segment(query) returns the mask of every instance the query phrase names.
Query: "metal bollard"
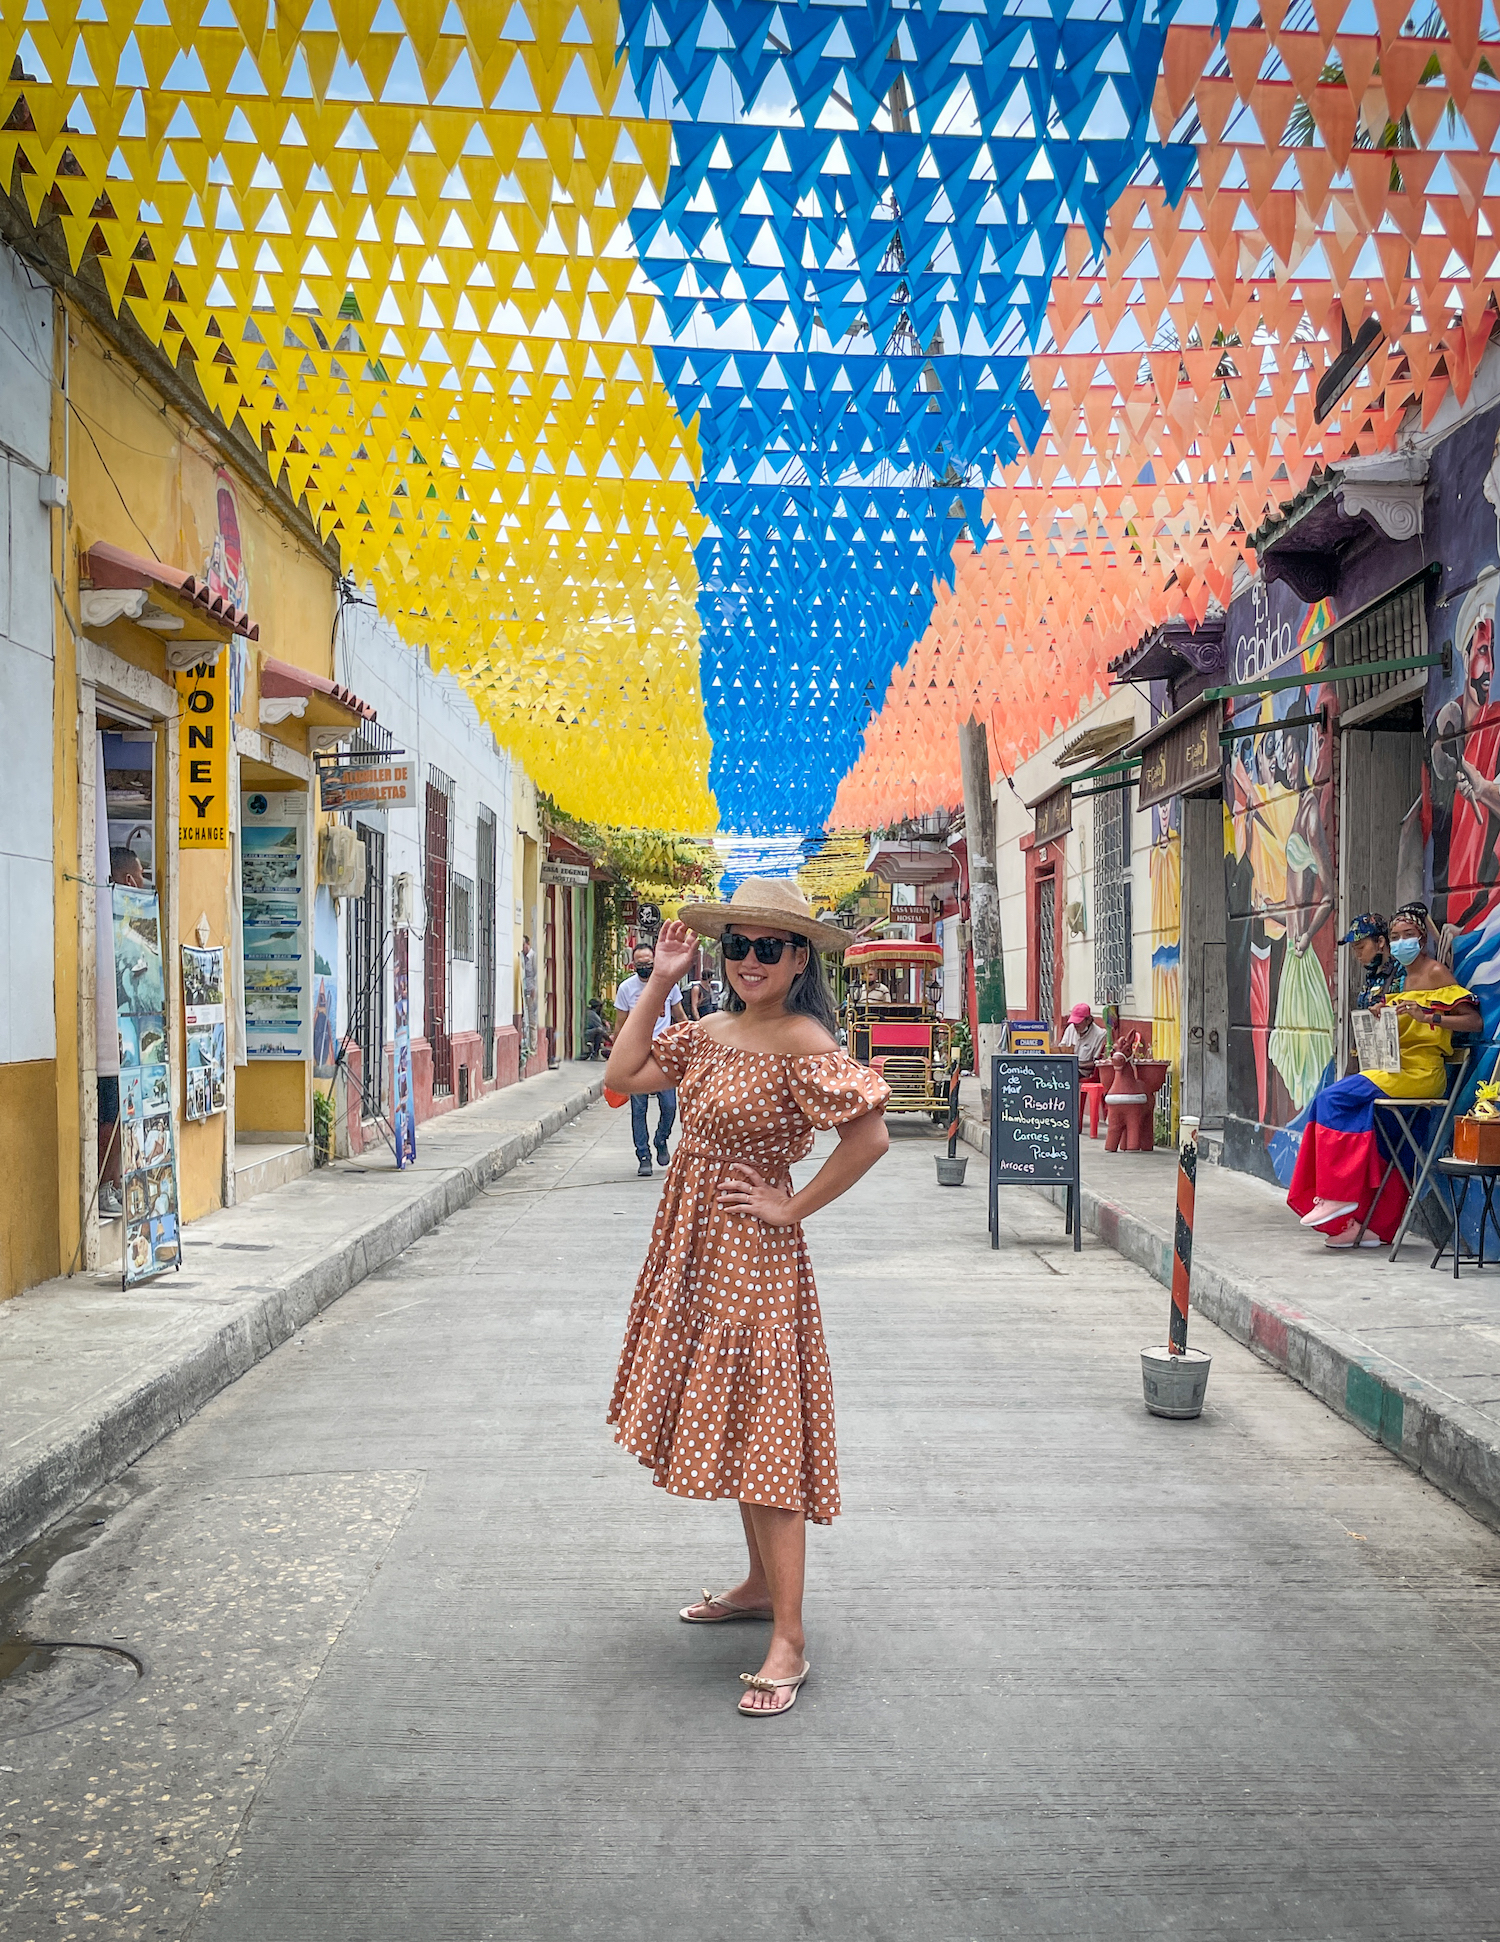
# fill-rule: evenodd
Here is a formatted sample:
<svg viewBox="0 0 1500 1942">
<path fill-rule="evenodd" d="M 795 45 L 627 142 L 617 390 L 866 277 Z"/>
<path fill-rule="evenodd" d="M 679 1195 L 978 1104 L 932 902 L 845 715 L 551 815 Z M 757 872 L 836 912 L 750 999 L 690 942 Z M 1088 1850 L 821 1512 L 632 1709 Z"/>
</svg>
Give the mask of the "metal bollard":
<svg viewBox="0 0 1500 1942">
<path fill-rule="evenodd" d="M 948 1158 L 956 1157 L 960 1118 L 960 1073 L 959 1060 L 955 1058 L 951 1067 L 949 1085 Z"/>
<path fill-rule="evenodd" d="M 1169 1323 L 1169 1348 L 1172 1355 L 1182 1355 L 1186 1351 L 1196 1185 L 1198 1119 L 1185 1116 L 1180 1120 L 1179 1167 Z"/>
</svg>

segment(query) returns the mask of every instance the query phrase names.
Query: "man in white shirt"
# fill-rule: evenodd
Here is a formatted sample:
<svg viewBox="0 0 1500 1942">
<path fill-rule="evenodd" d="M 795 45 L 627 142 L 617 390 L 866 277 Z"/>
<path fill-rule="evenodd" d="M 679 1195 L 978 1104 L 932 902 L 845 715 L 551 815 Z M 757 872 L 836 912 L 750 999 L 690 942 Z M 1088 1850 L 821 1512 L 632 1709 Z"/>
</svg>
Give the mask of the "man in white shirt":
<svg viewBox="0 0 1500 1942">
<path fill-rule="evenodd" d="M 1080 1001 L 1069 1012 L 1069 1021 L 1059 1040 L 1060 1049 L 1075 1052 L 1079 1063 L 1081 1084 L 1091 1081 L 1097 1076 L 1097 1066 L 1106 1042 L 1106 1030 L 1094 1017 L 1088 1002 Z"/>
<path fill-rule="evenodd" d="M 615 1002 L 617 1014 L 626 1014 L 636 1006 L 651 975 L 654 962 L 654 949 L 648 941 L 642 940 L 633 951 L 634 972 L 617 987 Z M 648 1102 L 652 1094 L 631 1095 L 631 1121 L 633 1140 L 638 1163 L 638 1177 L 652 1177 L 651 1142 L 648 1136 Z M 654 1142 L 658 1164 L 665 1168 L 669 1162 L 668 1139 L 675 1120 L 676 1106 L 675 1088 L 654 1094 L 658 1104 L 658 1118 Z M 667 997 L 661 1015 L 653 1022 L 653 1041 L 672 1024 L 686 1022 L 680 987 L 674 984 Z"/>
</svg>

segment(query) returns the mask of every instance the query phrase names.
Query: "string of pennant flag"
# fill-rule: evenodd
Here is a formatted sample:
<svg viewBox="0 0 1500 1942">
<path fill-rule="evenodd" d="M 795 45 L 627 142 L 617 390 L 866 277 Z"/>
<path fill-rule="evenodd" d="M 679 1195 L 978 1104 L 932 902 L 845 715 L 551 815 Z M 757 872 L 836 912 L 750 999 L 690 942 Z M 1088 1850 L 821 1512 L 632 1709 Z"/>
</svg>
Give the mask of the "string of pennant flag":
<svg viewBox="0 0 1500 1942">
<path fill-rule="evenodd" d="M 1466 397 L 1496 317 L 1500 31 L 1492 0 L 1446 0 L 1417 16 L 1398 0 L 1213 0 L 929 0 L 839 5 L 701 0 L 3 0 L 0 166 L 34 223 L 58 223 L 70 254 L 255 441 L 399 628 L 460 676 L 499 735 L 564 807 L 590 820 L 771 834 L 865 827 L 958 798 L 955 724 L 977 711 L 1007 767 L 1089 701 L 1111 656 L 1160 619 L 1224 603 L 1260 520 L 1323 464 L 1390 445 L 1407 411 Z M 1377 348 L 1331 411 L 1317 415 L 1319 381 L 1371 319 Z"/>
</svg>

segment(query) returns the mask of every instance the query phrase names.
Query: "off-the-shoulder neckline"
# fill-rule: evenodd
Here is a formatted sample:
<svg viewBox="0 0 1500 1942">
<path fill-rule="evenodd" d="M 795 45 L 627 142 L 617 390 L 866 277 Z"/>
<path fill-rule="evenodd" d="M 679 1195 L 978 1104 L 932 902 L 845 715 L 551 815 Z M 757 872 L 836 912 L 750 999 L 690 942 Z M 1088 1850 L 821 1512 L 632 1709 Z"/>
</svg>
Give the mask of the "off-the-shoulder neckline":
<svg viewBox="0 0 1500 1942">
<path fill-rule="evenodd" d="M 764 1051 L 732 1045 L 695 1029 L 694 1036 L 701 1042 L 727 1052 L 737 1053 L 743 1056 L 799 1061 L 820 1059 L 836 1055 L 848 1056 L 841 1047 L 835 1046 L 818 1053 L 795 1054 Z M 695 1027 L 702 1021 L 686 1021 Z"/>
</svg>

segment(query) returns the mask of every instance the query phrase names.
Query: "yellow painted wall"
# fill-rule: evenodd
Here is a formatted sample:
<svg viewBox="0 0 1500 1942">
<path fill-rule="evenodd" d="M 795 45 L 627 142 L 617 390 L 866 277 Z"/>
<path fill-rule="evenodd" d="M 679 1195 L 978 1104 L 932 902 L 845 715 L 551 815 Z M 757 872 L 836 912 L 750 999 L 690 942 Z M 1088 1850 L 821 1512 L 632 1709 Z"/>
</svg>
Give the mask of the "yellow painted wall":
<svg viewBox="0 0 1500 1942">
<path fill-rule="evenodd" d="M 0 1197 L 0 1299 L 59 1273 L 66 1262 L 60 1251 L 59 1187 L 50 1162 L 58 1143 L 58 1062 L 50 1060 L 0 1064 L 0 1177 L 7 1185 Z M 76 1169 L 68 1190 L 77 1194 Z"/>
<path fill-rule="evenodd" d="M 291 1137 L 311 1130 L 311 1062 L 286 1060 L 254 1062 L 237 1070 L 237 1125 L 249 1131 L 284 1131 Z M 239 1154 L 240 1159 L 253 1158 L 253 1150 Z"/>
<path fill-rule="evenodd" d="M 203 574 L 217 530 L 219 452 L 82 320 L 74 315 L 69 323 L 68 391 L 92 438 L 59 407 L 54 413 L 54 469 L 69 477 L 69 506 L 54 521 L 56 571 L 77 616 L 80 556 L 97 540 Z M 54 1066 L 0 1068 L 0 1086 L 41 1085 L 49 1098 L 20 1121 L 0 1088 L 0 1158 L 20 1191 L 5 1203 L 22 1211 L 13 1236 L 0 1214 L 0 1299 L 67 1264 L 77 1250 L 82 1223 L 79 1070 L 80 1001 L 76 875 L 78 871 L 78 728 L 75 650 L 70 630 L 58 619 L 54 729 L 55 804 L 56 990 L 58 1057 Z M 231 469 L 253 619 L 259 624 L 240 723 L 258 728 L 258 662 L 265 654 L 330 677 L 336 586 L 327 561 L 310 550 L 252 484 Z M 231 850 L 179 853 L 164 829 L 165 747 L 157 786 L 159 877 L 177 873 L 179 943 L 193 942 L 199 916 L 207 914 L 210 944 L 229 944 Z M 172 1039 L 182 1216 L 189 1221 L 221 1204 L 226 1119 L 221 1115 L 193 1125 L 182 1120 L 184 1055 L 179 962 L 163 966 L 176 995 Z M 310 1066 L 295 1064 L 238 1069 L 236 1122 L 252 1130 L 311 1132 Z M 127 621 L 102 637 L 120 658 L 170 683 L 161 642 Z M 274 738 L 306 754 L 306 731 L 293 719 L 274 728 Z M 59 307 L 57 382 L 62 380 L 63 316 Z"/>
</svg>

